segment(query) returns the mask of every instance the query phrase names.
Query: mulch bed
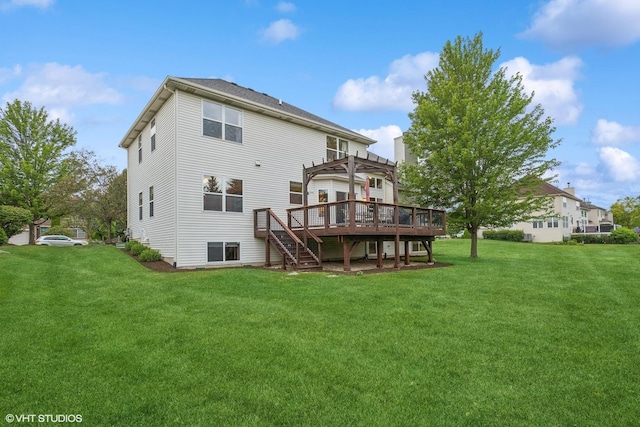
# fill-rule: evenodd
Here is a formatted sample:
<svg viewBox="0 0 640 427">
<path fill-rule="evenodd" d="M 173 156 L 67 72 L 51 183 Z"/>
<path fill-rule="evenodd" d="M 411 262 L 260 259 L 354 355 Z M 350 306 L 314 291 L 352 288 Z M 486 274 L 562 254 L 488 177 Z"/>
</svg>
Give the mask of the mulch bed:
<svg viewBox="0 0 640 427">
<path fill-rule="evenodd" d="M 446 263 L 437 263 L 430 264 L 423 262 L 413 262 L 409 267 L 402 264 L 399 270 L 395 269 L 392 262 L 385 262 L 383 268 L 379 269 L 375 267 L 375 260 L 352 260 L 351 265 L 351 271 L 344 271 L 342 261 L 338 262 L 325 262 L 323 272 L 334 274 L 345 274 L 349 275 L 362 274 L 372 274 L 411 270 L 428 269 L 445 267 L 453 265 Z M 128 251 L 122 249 L 123 252 L 138 262 L 143 266 L 150 270 L 163 273 L 171 273 L 195 271 L 192 269 L 175 268 L 165 261 L 141 262 Z M 272 267 L 250 267 L 253 268 L 261 268 L 273 270 L 282 270 L 281 265 Z M 238 267 L 228 267 L 232 269 Z"/>
</svg>

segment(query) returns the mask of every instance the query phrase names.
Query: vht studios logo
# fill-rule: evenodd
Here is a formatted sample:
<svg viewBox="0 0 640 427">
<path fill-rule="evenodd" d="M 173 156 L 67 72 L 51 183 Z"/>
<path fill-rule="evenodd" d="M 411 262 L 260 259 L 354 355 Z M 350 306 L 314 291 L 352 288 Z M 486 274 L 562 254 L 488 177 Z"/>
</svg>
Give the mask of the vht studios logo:
<svg viewBox="0 0 640 427">
<path fill-rule="evenodd" d="M 36 422 L 43 423 L 82 423 L 82 415 L 78 414 L 7 414 L 4 419 L 8 423 Z"/>
</svg>

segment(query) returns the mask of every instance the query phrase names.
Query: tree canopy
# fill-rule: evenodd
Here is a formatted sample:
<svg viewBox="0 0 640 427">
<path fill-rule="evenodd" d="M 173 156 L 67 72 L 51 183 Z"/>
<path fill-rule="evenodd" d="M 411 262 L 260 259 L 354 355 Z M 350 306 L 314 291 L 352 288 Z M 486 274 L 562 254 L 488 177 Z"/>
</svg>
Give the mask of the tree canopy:
<svg viewBox="0 0 640 427">
<path fill-rule="evenodd" d="M 610 210 L 613 214 L 614 222 L 628 228 L 640 227 L 640 196 L 636 197 L 626 197 L 623 199 L 619 199 L 612 205 Z"/>
<path fill-rule="evenodd" d="M 59 181 L 69 174 L 66 151 L 76 143 L 76 133 L 73 128 L 57 120 L 50 120 L 45 108 L 36 109 L 28 102 L 16 100 L 0 110 L 0 194 L 3 204 L 18 206 L 29 210 L 33 218 L 30 227 L 30 243 L 34 242 L 34 221 L 47 216 L 53 205 L 49 193 Z"/>
<path fill-rule="evenodd" d="M 526 93 L 519 73 L 507 78 L 507 69 L 492 70 L 501 52 L 483 48 L 482 33 L 478 33 L 471 39 L 458 36 L 453 42 L 448 41 L 442 49 L 438 66 L 425 75 L 427 91 L 413 93 L 415 108 L 410 114 L 411 126 L 404 136 L 404 142 L 418 159 L 417 163 L 405 163 L 400 170 L 407 193 L 418 203 L 448 210 L 448 224 L 462 226 L 471 233 L 471 257 L 477 257 L 477 236 L 480 227 L 505 226 L 530 218 L 534 211 L 546 209 L 549 200 L 536 196 L 536 190 L 543 181 L 546 174 L 560 163 L 554 159 L 546 159 L 547 152 L 561 143 L 551 137 L 555 129 L 539 104 L 532 106 L 533 94 Z"/>
</svg>

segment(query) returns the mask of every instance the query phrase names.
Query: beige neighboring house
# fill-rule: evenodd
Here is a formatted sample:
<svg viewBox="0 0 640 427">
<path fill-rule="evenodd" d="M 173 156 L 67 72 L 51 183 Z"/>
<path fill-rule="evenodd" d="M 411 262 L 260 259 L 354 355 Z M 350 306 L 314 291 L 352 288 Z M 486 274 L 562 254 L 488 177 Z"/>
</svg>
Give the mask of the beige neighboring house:
<svg viewBox="0 0 640 427">
<path fill-rule="evenodd" d="M 586 202 L 575 195 L 575 189 L 568 184 L 567 188 L 561 189 L 545 182 L 540 189 L 540 196 L 547 196 L 551 198 L 549 213 L 544 212 L 534 213 L 534 219 L 514 224 L 510 229 L 517 230 L 523 230 L 525 234 L 525 240 L 535 242 L 560 242 L 576 233 L 592 233 L 609 232 L 613 227 L 613 214 L 604 209 Z"/>
</svg>

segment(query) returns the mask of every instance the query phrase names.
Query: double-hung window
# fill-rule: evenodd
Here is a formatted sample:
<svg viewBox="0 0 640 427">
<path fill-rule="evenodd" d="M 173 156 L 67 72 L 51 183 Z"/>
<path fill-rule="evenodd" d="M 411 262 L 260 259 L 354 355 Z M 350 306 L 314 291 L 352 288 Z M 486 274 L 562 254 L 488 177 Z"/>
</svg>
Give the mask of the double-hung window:
<svg viewBox="0 0 640 427">
<path fill-rule="evenodd" d="M 150 142 L 151 151 L 155 151 L 156 147 L 156 120 L 157 119 L 153 118 L 150 123 L 150 136 L 151 134 L 150 140 L 151 144 Z"/>
<path fill-rule="evenodd" d="M 139 194 L 139 220 L 142 220 L 143 218 L 143 194 L 141 191 Z"/>
<path fill-rule="evenodd" d="M 538 219 L 534 219 L 532 222 L 533 227 L 534 229 L 538 228 L 542 229 L 544 225 L 544 221 L 540 218 Z"/>
<path fill-rule="evenodd" d="M 290 181 L 290 204 L 303 204 L 303 186 L 301 182 Z"/>
<path fill-rule="evenodd" d="M 149 188 L 149 217 L 153 217 L 154 215 L 154 187 L 152 186 L 150 187 Z"/>
<path fill-rule="evenodd" d="M 337 138 L 330 136 L 326 136 L 326 153 L 327 161 L 332 161 L 338 159 L 344 158 L 348 155 L 349 147 L 348 149 L 349 144 L 347 140 Z"/>
<path fill-rule="evenodd" d="M 212 211 L 237 212 L 243 212 L 243 180 L 213 175 L 205 175 L 202 180 L 203 188 L 203 209 Z"/>
<path fill-rule="evenodd" d="M 203 101 L 203 107 L 202 111 L 203 117 L 203 135 L 234 142 L 242 143 L 243 139 L 243 115 L 242 111 L 234 109 L 215 103 L 208 101 Z"/>
<path fill-rule="evenodd" d="M 142 161 L 142 135 L 139 135 L 137 144 L 138 152 L 138 162 L 141 163 Z"/>
</svg>

